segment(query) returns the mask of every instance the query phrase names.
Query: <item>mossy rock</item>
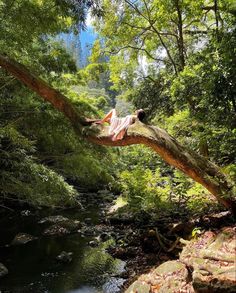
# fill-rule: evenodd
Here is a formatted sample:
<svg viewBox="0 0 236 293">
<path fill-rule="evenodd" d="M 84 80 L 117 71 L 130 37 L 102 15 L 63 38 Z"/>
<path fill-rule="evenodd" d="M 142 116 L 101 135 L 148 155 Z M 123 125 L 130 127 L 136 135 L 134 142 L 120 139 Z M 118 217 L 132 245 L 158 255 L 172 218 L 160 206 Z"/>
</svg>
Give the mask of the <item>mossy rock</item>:
<svg viewBox="0 0 236 293">
<path fill-rule="evenodd" d="M 182 263 L 178 261 L 167 261 L 159 266 L 158 268 L 154 270 L 154 274 L 156 274 L 162 276 L 168 275 L 173 273 L 173 274 L 179 271 L 184 270 L 182 271 L 187 271 L 185 265 Z M 184 274 L 184 278 L 186 278 L 188 276 Z"/>
<path fill-rule="evenodd" d="M 125 292 L 126 293 L 149 293 L 150 291 L 150 285 L 144 282 L 138 280 L 134 282 Z"/>
<path fill-rule="evenodd" d="M 163 293 L 186 292 L 190 292 L 188 293 L 194 292 L 192 285 L 190 281 L 189 274 L 186 266 L 178 261 L 167 261 L 159 266 L 158 268 L 148 274 L 143 275 L 134 283 L 129 287 L 126 293 L 141 293 L 146 292 L 151 293 L 158 292 Z M 141 291 L 143 287 L 147 291 Z"/>
<path fill-rule="evenodd" d="M 76 232 L 80 229 L 82 225 L 81 225 L 80 221 L 76 220 L 72 220 L 68 218 L 64 217 L 60 215 L 56 215 L 58 216 L 51 216 L 44 218 L 38 222 L 41 224 L 45 224 L 45 225 L 49 224 L 53 224 L 45 229 L 43 233 L 45 235 L 64 235 Z"/>
<path fill-rule="evenodd" d="M 180 260 L 193 269 L 193 285 L 197 292 L 236 292 L 236 257 L 235 253 L 236 249 L 236 232 L 235 234 L 236 227 L 223 228 L 223 229 L 217 233 L 209 232 L 211 231 L 206 232 L 196 240 L 192 241 L 185 247 L 180 255 Z"/>
<path fill-rule="evenodd" d="M 210 231 L 206 232 L 197 239 L 190 241 L 183 250 L 180 256 L 180 261 L 169 261 L 162 264 L 148 274 L 141 275 L 138 280 L 131 285 L 125 293 L 141 293 L 145 292 L 154 293 L 175 293 L 184 292 L 193 293 L 191 292 L 205 293 L 209 292 L 216 293 L 231 293 L 236 292 L 236 258 L 235 254 L 236 248 L 236 226 L 224 228 L 216 233 Z M 191 277 L 187 267 L 194 271 Z"/>
</svg>

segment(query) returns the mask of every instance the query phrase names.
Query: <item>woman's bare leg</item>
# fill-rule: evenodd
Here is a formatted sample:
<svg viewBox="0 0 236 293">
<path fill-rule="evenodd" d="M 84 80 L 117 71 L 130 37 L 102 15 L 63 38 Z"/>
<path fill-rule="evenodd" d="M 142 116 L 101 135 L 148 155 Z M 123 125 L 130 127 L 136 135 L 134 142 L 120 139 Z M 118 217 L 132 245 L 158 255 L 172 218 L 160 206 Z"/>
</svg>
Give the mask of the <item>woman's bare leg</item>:
<svg viewBox="0 0 236 293">
<path fill-rule="evenodd" d="M 112 110 L 111 109 L 107 115 L 106 113 L 106 115 L 101 121 L 101 123 L 108 122 L 109 122 L 112 117 L 116 117 L 117 115 L 116 116 L 116 111 L 117 110 L 113 109 Z"/>
</svg>

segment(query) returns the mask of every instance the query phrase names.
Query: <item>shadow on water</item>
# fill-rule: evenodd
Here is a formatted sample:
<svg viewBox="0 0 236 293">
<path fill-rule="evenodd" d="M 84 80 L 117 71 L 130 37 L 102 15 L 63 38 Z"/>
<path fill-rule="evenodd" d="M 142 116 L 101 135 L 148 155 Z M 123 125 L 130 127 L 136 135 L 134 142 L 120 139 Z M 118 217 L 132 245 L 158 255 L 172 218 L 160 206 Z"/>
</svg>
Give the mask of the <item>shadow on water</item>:
<svg viewBox="0 0 236 293">
<path fill-rule="evenodd" d="M 42 236 L 43 227 L 38 222 L 42 217 L 46 216 L 45 211 L 27 217 L 15 213 L 0 219 L 0 261 L 9 269 L 9 274 L 0 280 L 0 292 L 5 293 L 27 293 L 29 292 L 40 293 L 113 293 L 120 292 L 119 286 L 123 284 L 123 279 L 115 278 L 111 275 L 118 274 L 124 270 L 124 262 L 113 258 L 105 252 L 105 244 L 101 244 L 97 247 L 93 248 L 87 244 L 94 238 L 90 236 L 86 236 L 76 233 L 65 236 L 58 237 L 52 236 Z M 86 211 L 76 210 L 64 211 L 62 215 L 71 218 L 83 221 L 84 218 L 90 218 L 91 222 L 90 227 L 99 223 L 99 208 L 96 206 L 91 206 Z M 39 238 L 24 245 L 12 246 L 5 246 L 11 242 L 15 235 L 20 232 L 28 233 Z M 62 251 L 73 252 L 73 260 L 69 263 L 60 263 L 55 259 Z"/>
</svg>

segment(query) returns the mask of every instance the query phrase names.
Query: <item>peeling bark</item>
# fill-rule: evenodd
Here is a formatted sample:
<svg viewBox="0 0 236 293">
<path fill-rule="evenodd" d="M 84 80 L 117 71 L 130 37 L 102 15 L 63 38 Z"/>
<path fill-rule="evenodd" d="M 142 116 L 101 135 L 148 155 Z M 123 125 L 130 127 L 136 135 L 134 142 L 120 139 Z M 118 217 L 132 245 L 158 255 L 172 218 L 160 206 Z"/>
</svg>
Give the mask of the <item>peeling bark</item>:
<svg viewBox="0 0 236 293">
<path fill-rule="evenodd" d="M 162 129 L 157 127 L 144 124 L 138 120 L 128 128 L 127 133 L 123 139 L 118 141 L 112 141 L 108 133 L 108 126 L 91 124 L 91 120 L 81 117 L 66 97 L 31 72 L 24 66 L 4 55 L 0 55 L 0 65 L 31 89 L 53 105 L 53 107 L 62 112 L 72 123 L 76 131 L 86 139 L 93 143 L 108 146 L 125 146 L 135 144 L 143 144 L 150 147 L 156 152 L 169 164 L 180 170 L 207 189 L 216 197 L 219 202 L 229 209 L 236 215 L 236 201 L 232 187 L 228 182 L 226 177 L 217 166 L 202 156 L 194 152 L 179 144 L 175 139 Z"/>
</svg>

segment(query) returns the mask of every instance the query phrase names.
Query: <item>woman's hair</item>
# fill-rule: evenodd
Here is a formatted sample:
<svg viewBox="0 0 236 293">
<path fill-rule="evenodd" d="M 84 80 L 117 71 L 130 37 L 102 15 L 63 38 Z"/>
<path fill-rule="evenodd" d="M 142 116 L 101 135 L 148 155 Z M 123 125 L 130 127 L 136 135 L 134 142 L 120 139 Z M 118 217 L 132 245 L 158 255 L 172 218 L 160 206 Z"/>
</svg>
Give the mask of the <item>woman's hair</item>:
<svg viewBox="0 0 236 293">
<path fill-rule="evenodd" d="M 138 111 L 137 109 L 137 118 L 141 121 L 143 121 L 146 115 L 145 111 L 143 109 L 139 109 Z"/>
</svg>

